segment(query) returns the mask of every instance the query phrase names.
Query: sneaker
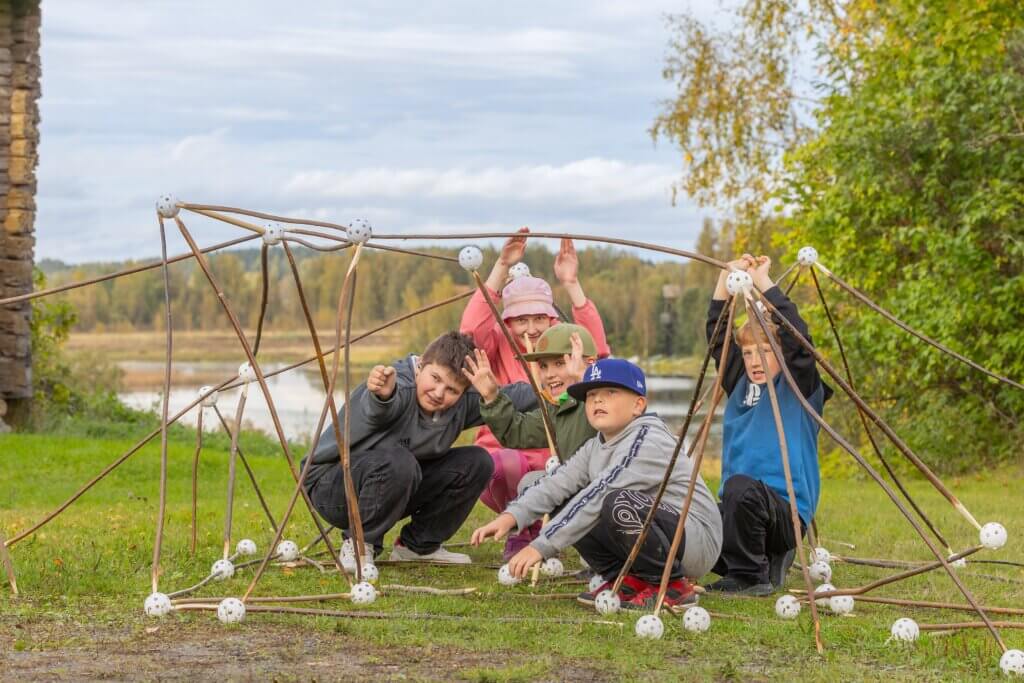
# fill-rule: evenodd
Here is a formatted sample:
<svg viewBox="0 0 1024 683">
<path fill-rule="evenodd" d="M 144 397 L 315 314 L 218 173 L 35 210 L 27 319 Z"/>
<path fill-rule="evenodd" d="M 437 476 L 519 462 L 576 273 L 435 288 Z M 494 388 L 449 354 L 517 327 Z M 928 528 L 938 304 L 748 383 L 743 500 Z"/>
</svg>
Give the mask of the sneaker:
<svg viewBox="0 0 1024 683">
<path fill-rule="evenodd" d="M 632 575 L 627 575 L 622 584 L 619 595 L 622 609 L 643 610 L 653 606 L 660 586 L 648 582 Z"/>
<path fill-rule="evenodd" d="M 390 557 L 391 561 L 425 562 L 429 562 L 453 564 L 471 564 L 472 560 L 468 555 L 460 553 L 455 553 L 447 550 L 442 546 L 430 553 L 420 554 L 396 542 Z"/>
<path fill-rule="evenodd" d="M 713 583 L 704 587 L 708 591 L 716 591 L 730 594 L 763 597 L 772 594 L 775 590 L 771 583 L 756 583 L 748 582 L 733 576 L 726 576 Z"/>
<path fill-rule="evenodd" d="M 795 559 L 795 548 L 781 554 L 774 554 L 769 556 L 769 581 L 776 590 L 783 589 L 787 574 Z"/>
<path fill-rule="evenodd" d="M 632 575 L 627 575 L 624 579 L 618 593 L 621 606 L 625 608 L 628 602 L 636 601 L 641 594 L 646 596 L 652 586 Z M 614 583 L 614 579 L 603 583 L 594 590 L 580 593 L 577 597 L 578 602 L 585 605 L 593 606 L 597 595 L 606 590 L 610 590 Z M 654 587 L 655 593 L 658 587 Z"/>
<path fill-rule="evenodd" d="M 610 590 L 613 584 L 611 581 L 606 581 L 592 591 L 585 591 L 580 593 L 577 597 L 577 602 L 589 606 L 593 606 L 597 595 L 606 590 Z"/>
<path fill-rule="evenodd" d="M 694 586 L 687 579 L 683 579 L 671 581 L 668 585 L 663 603 L 664 606 L 670 609 L 681 606 L 687 606 L 697 604 L 699 597 Z M 647 606 L 653 608 L 657 597 L 657 589 L 649 599 L 649 603 Z"/>
</svg>

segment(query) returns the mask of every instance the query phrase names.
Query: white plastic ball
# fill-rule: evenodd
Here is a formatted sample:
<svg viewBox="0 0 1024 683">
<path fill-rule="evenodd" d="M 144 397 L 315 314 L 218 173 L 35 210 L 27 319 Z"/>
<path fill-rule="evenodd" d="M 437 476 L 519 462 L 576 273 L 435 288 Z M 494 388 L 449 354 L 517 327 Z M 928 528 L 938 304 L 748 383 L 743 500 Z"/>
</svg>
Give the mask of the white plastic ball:
<svg viewBox="0 0 1024 683">
<path fill-rule="evenodd" d="M 989 549 L 998 549 L 1004 546 L 1007 541 L 1007 532 L 1004 526 L 996 522 L 991 522 L 984 525 L 981 529 L 979 535 L 981 545 Z"/>
<path fill-rule="evenodd" d="M 507 563 L 500 567 L 497 574 L 498 582 L 504 586 L 513 586 L 520 583 L 521 579 L 512 575 L 512 574 Z"/>
<path fill-rule="evenodd" d="M 835 586 L 827 582 L 818 586 L 815 591 L 817 593 L 832 591 L 836 590 Z M 821 598 L 816 598 L 815 601 L 816 605 L 820 607 L 828 607 L 830 598 L 828 597 Z"/>
<path fill-rule="evenodd" d="M 346 538 L 341 546 L 340 551 L 342 557 L 355 557 L 355 548 L 353 539 L 349 538 Z"/>
<path fill-rule="evenodd" d="M 240 600 L 233 597 L 229 597 L 220 602 L 217 609 L 217 615 L 219 620 L 225 624 L 232 624 L 240 622 L 245 618 L 246 610 L 244 603 Z"/>
<path fill-rule="evenodd" d="M 590 580 L 588 586 L 588 592 L 593 593 L 599 589 L 605 582 L 604 578 L 599 574 L 595 574 Z"/>
<path fill-rule="evenodd" d="M 690 606 L 685 612 L 683 618 L 683 626 L 687 631 L 696 632 L 705 632 L 710 628 L 711 622 L 711 617 L 708 611 L 702 607 L 698 606 Z"/>
<path fill-rule="evenodd" d="M 164 218 L 174 218 L 179 212 L 178 202 L 176 197 L 172 194 L 166 193 L 159 196 L 156 202 L 156 209 L 159 215 Z"/>
<path fill-rule="evenodd" d="M 370 582 L 372 583 L 377 581 L 379 577 L 379 571 L 375 564 L 371 563 L 364 563 L 362 567 L 362 577 L 363 581 Z"/>
<path fill-rule="evenodd" d="M 530 277 L 531 272 L 527 264 L 523 262 L 520 262 L 513 265 L 509 270 L 509 275 L 513 280 L 521 277 Z"/>
<path fill-rule="evenodd" d="M 832 577 L 832 570 L 829 564 L 826 562 L 819 560 L 812 563 L 808 568 L 808 572 L 812 580 L 816 582 L 829 582 Z"/>
<path fill-rule="evenodd" d="M 854 609 L 855 605 L 855 600 L 853 596 L 849 595 L 835 595 L 829 598 L 829 607 L 833 613 L 842 615 L 851 613 Z"/>
<path fill-rule="evenodd" d="M 621 601 L 618 595 L 607 589 L 600 592 L 595 598 L 595 608 L 600 614 L 604 615 L 613 614 L 619 611 L 621 607 Z"/>
<path fill-rule="evenodd" d="M 541 573 L 550 577 L 560 577 L 564 572 L 564 566 L 560 559 L 556 557 L 552 557 L 543 562 L 540 569 Z"/>
<path fill-rule="evenodd" d="M 245 383 L 249 383 L 257 380 L 257 376 L 254 369 L 248 361 L 240 365 L 238 369 L 238 376 L 241 381 Z"/>
<path fill-rule="evenodd" d="M 1009 649 L 1000 657 L 1000 667 L 1003 673 L 1008 676 L 1024 676 L 1024 651 L 1017 649 Z"/>
<path fill-rule="evenodd" d="M 268 222 L 264 224 L 264 231 L 262 237 L 263 243 L 269 246 L 274 246 L 279 244 L 285 235 L 285 229 L 280 223 L 274 222 Z"/>
<path fill-rule="evenodd" d="M 661 619 L 657 615 L 649 614 L 639 618 L 635 626 L 635 632 L 637 636 L 643 639 L 649 639 L 656 640 L 661 638 L 664 633 L 664 625 Z"/>
<path fill-rule="evenodd" d="M 241 539 L 236 545 L 236 553 L 241 556 L 249 556 L 257 554 L 257 545 L 252 539 Z"/>
<path fill-rule="evenodd" d="M 220 559 L 213 563 L 210 573 L 216 581 L 221 581 L 233 577 L 235 569 L 233 564 L 230 560 L 224 559 Z"/>
<path fill-rule="evenodd" d="M 282 540 L 277 546 L 275 553 L 278 559 L 285 562 L 290 562 L 296 560 L 299 555 L 299 548 L 293 541 L 287 540 Z"/>
<path fill-rule="evenodd" d="M 353 604 L 360 605 L 366 605 L 371 604 L 377 599 L 377 592 L 373 585 L 366 581 L 362 581 L 352 586 L 351 593 L 351 600 Z"/>
<path fill-rule="evenodd" d="M 953 567 L 958 569 L 967 567 L 967 559 L 963 557 L 953 560 L 949 561 L 949 564 Z"/>
<path fill-rule="evenodd" d="M 807 267 L 814 265 L 818 259 L 818 253 L 815 247 L 809 246 L 805 246 L 798 251 L 797 260 L 800 265 Z"/>
<path fill-rule="evenodd" d="M 776 614 L 783 619 L 793 619 L 797 617 L 801 610 L 801 605 L 798 599 L 792 595 L 787 594 L 779 597 L 775 605 Z"/>
<path fill-rule="evenodd" d="M 162 617 L 168 614 L 172 609 L 172 605 L 169 596 L 163 593 L 158 592 L 154 592 L 147 597 L 144 602 L 144 610 L 147 615 L 153 617 Z"/>
<path fill-rule="evenodd" d="M 892 638 L 899 641 L 912 642 L 917 640 L 920 635 L 920 629 L 917 623 L 912 619 L 904 617 L 898 619 L 892 624 L 891 631 Z"/>
<path fill-rule="evenodd" d="M 553 455 L 546 460 L 545 466 L 545 470 L 546 474 L 550 476 L 557 470 L 561 463 L 557 456 Z"/>
<path fill-rule="evenodd" d="M 219 392 L 213 390 L 212 386 L 207 385 L 201 387 L 198 391 L 198 395 L 203 397 L 200 403 L 202 407 L 214 407 L 217 403 L 219 396 Z"/>
<path fill-rule="evenodd" d="M 372 236 L 372 228 L 370 224 L 367 220 L 359 218 L 352 221 L 346 230 L 348 238 L 351 242 L 358 243 L 366 243 Z"/>
<path fill-rule="evenodd" d="M 727 276 L 726 283 L 726 288 L 729 294 L 735 296 L 740 295 L 742 292 L 751 290 L 753 284 L 751 275 L 744 271 L 733 271 Z"/>
<path fill-rule="evenodd" d="M 830 564 L 832 559 L 831 553 L 827 549 L 823 547 L 817 547 L 813 549 L 812 561 L 821 561 Z"/>
<path fill-rule="evenodd" d="M 483 262 L 483 254 L 479 247 L 472 245 L 461 248 L 458 257 L 458 261 L 461 267 L 466 270 L 471 272 L 479 269 Z"/>
</svg>

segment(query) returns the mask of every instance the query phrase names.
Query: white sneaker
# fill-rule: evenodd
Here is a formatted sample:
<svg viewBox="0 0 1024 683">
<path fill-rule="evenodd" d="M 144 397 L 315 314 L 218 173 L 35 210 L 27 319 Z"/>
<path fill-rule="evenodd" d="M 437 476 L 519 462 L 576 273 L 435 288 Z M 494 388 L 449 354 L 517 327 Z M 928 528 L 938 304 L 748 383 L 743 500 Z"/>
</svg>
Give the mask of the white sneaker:
<svg viewBox="0 0 1024 683">
<path fill-rule="evenodd" d="M 355 555 L 342 555 L 341 560 L 342 565 L 346 572 L 353 573 L 356 571 L 356 566 Z M 368 554 L 363 556 L 362 565 L 363 567 L 374 564 L 374 559 L 372 555 Z"/>
<path fill-rule="evenodd" d="M 390 556 L 390 561 L 431 562 L 458 564 L 471 564 L 472 560 L 468 555 L 460 553 L 451 552 L 447 550 L 442 546 L 430 553 L 424 554 L 419 554 L 404 546 L 395 544 L 392 552 Z"/>
</svg>

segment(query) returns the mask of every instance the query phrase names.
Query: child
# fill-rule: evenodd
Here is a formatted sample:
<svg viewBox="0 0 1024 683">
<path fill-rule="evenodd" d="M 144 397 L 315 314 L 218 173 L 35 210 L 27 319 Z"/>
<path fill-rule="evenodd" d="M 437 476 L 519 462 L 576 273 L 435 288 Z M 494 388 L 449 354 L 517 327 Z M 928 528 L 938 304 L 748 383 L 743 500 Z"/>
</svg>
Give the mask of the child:
<svg viewBox="0 0 1024 683">
<path fill-rule="evenodd" d="M 528 276 L 516 278 L 506 285 L 510 267 L 521 260 L 525 250 L 528 228 L 522 228 L 522 236 L 509 239 L 505 244 L 486 282 L 491 297 L 502 304 L 502 316 L 513 337 L 520 341 L 520 351 L 527 352 L 526 340 L 535 347 L 542 333 L 559 322 L 559 315 L 553 304 L 552 288 L 542 279 Z M 475 444 L 489 450 L 495 462 L 494 475 L 480 501 L 498 513 L 516 494 L 519 482 L 523 475 L 532 470 L 542 470 L 550 454 L 546 447 L 527 449 L 504 448 L 486 426 L 477 433 Z M 500 385 L 529 381 L 480 291 L 471 298 L 463 314 L 460 330 L 472 336 L 476 345 L 487 355 L 492 371 Z M 573 319 L 590 332 L 595 342 L 597 357 L 605 357 L 610 353 L 600 315 L 593 303 L 587 299 L 578 280 L 578 260 L 572 241 L 564 239 L 553 268 L 556 276 L 569 295 L 573 305 Z M 522 542 L 532 540 L 529 530 L 525 530 Z M 510 550 L 518 543 L 510 538 Z"/>
<path fill-rule="evenodd" d="M 477 446 L 451 447 L 464 429 L 482 424 L 478 396 L 462 375 L 464 358 L 475 350 L 470 337 L 451 331 L 432 341 L 420 357 L 411 354 L 388 367 L 377 365 L 351 395 L 350 432 L 351 472 L 355 485 L 366 544 L 375 556 L 382 551 L 384 535 L 403 517 L 411 516 L 410 523 L 402 528 L 390 560 L 470 563 L 469 556 L 447 551 L 440 544 L 452 536 L 465 521 L 492 474 L 493 462 L 486 450 Z M 333 427 L 327 427 L 310 456 L 314 459 L 304 485 L 319 514 L 329 523 L 344 530 L 348 522 L 343 473 Z M 517 409 L 529 409 L 537 404 L 529 385 L 517 385 L 504 389 Z"/>
<path fill-rule="evenodd" d="M 523 529 L 546 513 L 556 513 L 538 537 L 509 561 L 511 574 L 521 578 L 534 565 L 572 545 L 596 572 L 607 581 L 595 591 L 581 594 L 580 601 L 591 605 L 597 593 L 608 588 L 624 565 L 662 481 L 676 441 L 660 417 L 646 413 L 646 379 L 639 367 L 620 359 L 602 359 L 589 367 L 583 381 L 569 387 L 570 396 L 584 402 L 588 422 L 599 434 L 585 443 L 564 465 L 529 488 L 492 522 L 474 531 L 471 542 L 475 545 L 490 537 L 499 539 L 515 528 Z M 665 601 L 670 606 L 696 600 L 693 587 L 685 577 L 700 577 L 712 567 L 721 547 L 721 519 L 710 492 L 699 476 L 677 557 L 667 557 L 691 474 L 692 461 L 683 455 L 671 474 L 666 492 L 655 514 L 651 529 L 631 571 L 623 581 L 619 597 L 624 608 L 644 608 L 654 603 L 665 562 L 671 562 L 671 579 Z"/>
<path fill-rule="evenodd" d="M 780 406 L 795 494 L 803 533 L 814 517 L 820 489 L 817 455 L 817 424 L 809 417 L 783 377 L 771 347 L 756 319 L 750 319 L 736 332 L 725 368 L 719 368 L 728 397 L 723 422 L 722 484 L 719 493 L 724 532 L 722 554 L 712 571 L 723 577 L 706 588 L 725 592 L 764 596 L 782 588 L 796 545 L 773 410 L 765 388 L 767 381 L 773 382 Z M 728 296 L 724 283 L 730 269 L 746 270 L 767 300 L 810 341 L 810 335 L 793 302 L 769 279 L 770 258 L 745 255 L 721 272 L 708 312 L 707 333 L 709 339 Z M 769 330 L 782 349 L 786 365 L 804 396 L 819 414 L 832 391 L 821 381 L 813 355 L 802 347 L 786 330 L 770 322 Z M 711 349 L 717 366 L 726 335 L 720 335 Z M 766 366 L 761 363 L 758 346 L 764 351 Z"/>
</svg>

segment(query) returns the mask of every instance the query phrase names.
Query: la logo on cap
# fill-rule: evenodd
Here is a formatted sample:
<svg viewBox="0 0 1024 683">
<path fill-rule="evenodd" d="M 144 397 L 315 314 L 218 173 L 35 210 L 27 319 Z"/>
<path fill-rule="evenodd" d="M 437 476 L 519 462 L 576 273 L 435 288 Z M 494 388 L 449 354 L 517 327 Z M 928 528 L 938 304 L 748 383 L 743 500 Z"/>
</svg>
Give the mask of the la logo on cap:
<svg viewBox="0 0 1024 683">
<path fill-rule="evenodd" d="M 599 380 L 602 375 L 599 367 L 596 364 L 591 366 L 591 370 L 589 380 Z"/>
</svg>

